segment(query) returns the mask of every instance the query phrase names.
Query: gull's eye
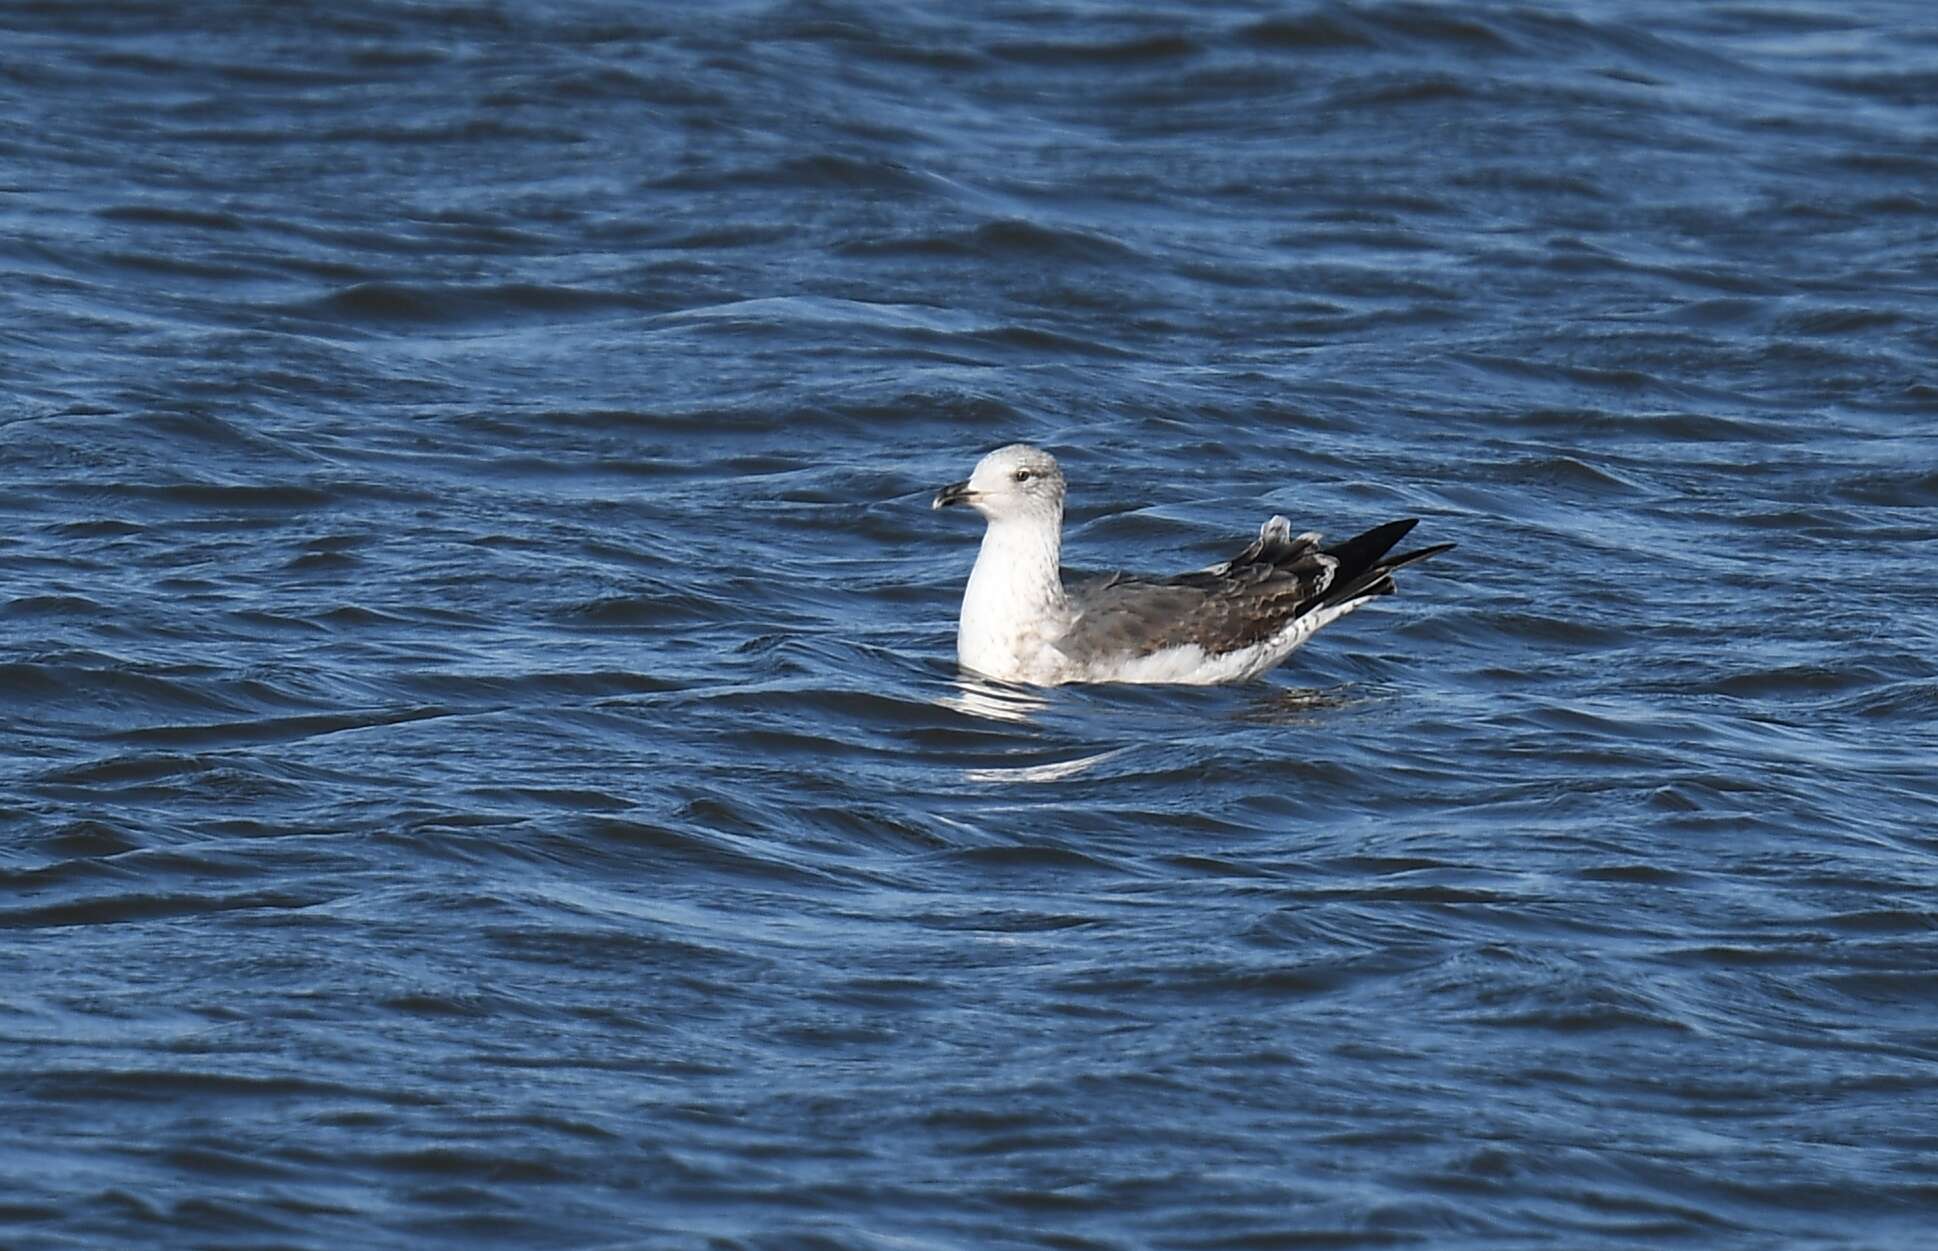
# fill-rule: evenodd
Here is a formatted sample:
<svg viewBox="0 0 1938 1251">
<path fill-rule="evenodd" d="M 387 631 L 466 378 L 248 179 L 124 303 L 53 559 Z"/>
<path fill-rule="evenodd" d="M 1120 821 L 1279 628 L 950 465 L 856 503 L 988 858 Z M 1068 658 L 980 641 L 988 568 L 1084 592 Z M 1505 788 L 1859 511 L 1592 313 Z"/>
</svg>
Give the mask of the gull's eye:
<svg viewBox="0 0 1938 1251">
<path fill-rule="evenodd" d="M 1023 483 L 1029 481 L 1032 475 L 1028 469 L 1017 469 L 1012 475 L 1013 480 L 1018 483 Z"/>
</svg>

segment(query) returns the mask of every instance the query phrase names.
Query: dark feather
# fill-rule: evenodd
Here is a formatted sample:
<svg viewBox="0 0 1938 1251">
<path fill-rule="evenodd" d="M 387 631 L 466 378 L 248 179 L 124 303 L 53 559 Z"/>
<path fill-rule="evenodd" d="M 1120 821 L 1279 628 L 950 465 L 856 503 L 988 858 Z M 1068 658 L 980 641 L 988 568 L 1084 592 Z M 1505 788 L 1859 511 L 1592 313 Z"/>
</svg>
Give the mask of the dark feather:
<svg viewBox="0 0 1938 1251">
<path fill-rule="evenodd" d="M 1399 520 L 1378 526 L 1325 551 L 1339 561 L 1338 574 L 1332 585 L 1310 603 L 1301 607 L 1300 613 L 1393 592 L 1390 575 L 1394 570 L 1453 548 L 1453 543 L 1440 544 L 1390 558 L 1385 555 L 1419 523 L 1417 518 Z"/>
<path fill-rule="evenodd" d="M 1147 655 L 1177 646 L 1195 645 L 1214 656 L 1251 647 L 1274 636 L 1298 617 L 1314 610 L 1393 591 L 1392 570 L 1449 549 L 1449 543 L 1390 558 L 1385 555 L 1417 522 L 1417 518 L 1391 522 L 1322 551 L 1317 534 L 1292 535 L 1284 519 L 1274 517 L 1255 540 L 1232 559 L 1201 571 L 1165 578 L 1112 575 L 1069 589 L 1080 615 L 1056 647 L 1080 662 L 1116 655 Z"/>
</svg>

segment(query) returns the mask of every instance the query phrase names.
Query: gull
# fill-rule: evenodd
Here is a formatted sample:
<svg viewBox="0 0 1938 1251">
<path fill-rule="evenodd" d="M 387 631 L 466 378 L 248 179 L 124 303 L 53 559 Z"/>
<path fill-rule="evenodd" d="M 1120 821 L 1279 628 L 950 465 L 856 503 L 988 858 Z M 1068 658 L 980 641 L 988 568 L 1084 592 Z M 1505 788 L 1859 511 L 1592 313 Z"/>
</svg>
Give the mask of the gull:
<svg viewBox="0 0 1938 1251">
<path fill-rule="evenodd" d="M 1262 525 L 1257 539 L 1231 559 L 1198 571 L 1171 576 L 1109 575 L 1066 586 L 1060 565 L 1066 483 L 1054 456 L 1033 446 L 1013 443 L 984 455 L 969 478 L 936 493 L 931 508 L 967 504 L 986 518 L 986 531 L 963 597 L 957 639 L 960 666 L 1002 681 L 1044 686 L 1102 682 L 1212 684 L 1245 681 L 1273 668 L 1322 627 L 1378 596 L 1394 592 L 1393 571 L 1454 547 L 1450 542 L 1391 556 L 1387 555 L 1418 519 L 1394 520 L 1329 548 L 1316 531 L 1293 535 L 1288 520 L 1276 515 Z"/>
</svg>

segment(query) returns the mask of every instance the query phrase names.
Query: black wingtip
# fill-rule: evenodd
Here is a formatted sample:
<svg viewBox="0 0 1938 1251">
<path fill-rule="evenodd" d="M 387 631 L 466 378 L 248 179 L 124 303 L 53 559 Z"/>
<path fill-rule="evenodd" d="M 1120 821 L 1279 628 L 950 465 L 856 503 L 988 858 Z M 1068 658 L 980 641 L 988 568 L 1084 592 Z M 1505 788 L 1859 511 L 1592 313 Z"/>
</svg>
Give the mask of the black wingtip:
<svg viewBox="0 0 1938 1251">
<path fill-rule="evenodd" d="M 1405 518 L 1383 524 L 1331 547 L 1322 550 L 1337 561 L 1340 581 L 1350 581 L 1379 562 L 1384 555 L 1418 524 L 1419 518 Z"/>
<path fill-rule="evenodd" d="M 1333 584 L 1316 602 L 1323 604 L 1339 604 L 1358 599 L 1395 593 L 1395 586 L 1390 576 L 1395 570 L 1452 549 L 1455 543 L 1441 543 L 1392 557 L 1385 554 L 1418 523 L 1418 519 L 1404 519 L 1381 525 L 1327 551 L 1339 560 L 1338 572 Z"/>
<path fill-rule="evenodd" d="M 1445 542 L 1393 557 L 1381 563 L 1387 568 L 1392 569 L 1452 550 L 1458 545 L 1453 542 Z"/>
</svg>

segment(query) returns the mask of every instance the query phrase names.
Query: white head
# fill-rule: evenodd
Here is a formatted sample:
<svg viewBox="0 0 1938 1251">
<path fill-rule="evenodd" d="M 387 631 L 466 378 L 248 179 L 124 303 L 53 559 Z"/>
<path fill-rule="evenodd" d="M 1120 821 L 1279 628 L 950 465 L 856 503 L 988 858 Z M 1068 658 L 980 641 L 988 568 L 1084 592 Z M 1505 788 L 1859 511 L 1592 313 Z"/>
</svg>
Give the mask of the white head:
<svg viewBox="0 0 1938 1251">
<path fill-rule="evenodd" d="M 1012 444 L 988 453 L 978 463 L 969 479 L 944 488 L 935 496 L 931 506 L 937 509 L 954 504 L 968 504 L 992 522 L 1040 519 L 1060 528 L 1066 489 L 1065 480 L 1055 459 L 1049 453 L 1025 444 Z"/>
</svg>

